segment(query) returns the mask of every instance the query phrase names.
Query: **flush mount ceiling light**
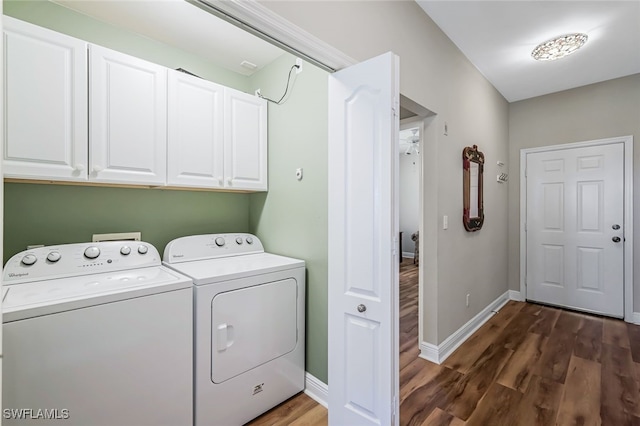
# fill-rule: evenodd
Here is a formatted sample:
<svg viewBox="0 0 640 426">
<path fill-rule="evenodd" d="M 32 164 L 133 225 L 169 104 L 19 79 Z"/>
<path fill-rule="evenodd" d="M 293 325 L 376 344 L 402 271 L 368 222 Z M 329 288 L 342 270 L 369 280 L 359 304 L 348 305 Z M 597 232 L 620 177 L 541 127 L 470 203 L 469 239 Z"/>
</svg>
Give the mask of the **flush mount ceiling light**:
<svg viewBox="0 0 640 426">
<path fill-rule="evenodd" d="M 587 34 L 581 33 L 574 33 L 570 34 L 566 34 L 544 42 L 540 44 L 533 50 L 531 54 L 534 59 L 541 61 L 549 61 L 559 59 L 568 55 L 574 52 L 584 45 L 588 38 Z"/>
</svg>

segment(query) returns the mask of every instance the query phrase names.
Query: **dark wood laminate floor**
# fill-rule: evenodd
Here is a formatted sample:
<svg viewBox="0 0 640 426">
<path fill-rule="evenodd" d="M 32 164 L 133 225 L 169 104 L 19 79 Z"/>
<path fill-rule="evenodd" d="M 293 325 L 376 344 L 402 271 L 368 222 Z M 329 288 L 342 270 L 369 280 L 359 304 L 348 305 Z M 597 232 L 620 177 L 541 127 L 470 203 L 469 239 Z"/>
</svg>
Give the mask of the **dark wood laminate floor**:
<svg viewBox="0 0 640 426">
<path fill-rule="evenodd" d="M 609 426 L 640 425 L 640 327 L 618 320 L 584 314 L 523 302 L 509 302 L 440 366 L 418 357 L 417 333 L 418 269 L 406 259 L 401 266 L 400 289 L 400 425 L 446 425 L 496 426 L 561 425 L 596 425 Z M 300 394 L 255 420 L 249 425 L 327 425 L 327 411 L 304 394 Z"/>
</svg>

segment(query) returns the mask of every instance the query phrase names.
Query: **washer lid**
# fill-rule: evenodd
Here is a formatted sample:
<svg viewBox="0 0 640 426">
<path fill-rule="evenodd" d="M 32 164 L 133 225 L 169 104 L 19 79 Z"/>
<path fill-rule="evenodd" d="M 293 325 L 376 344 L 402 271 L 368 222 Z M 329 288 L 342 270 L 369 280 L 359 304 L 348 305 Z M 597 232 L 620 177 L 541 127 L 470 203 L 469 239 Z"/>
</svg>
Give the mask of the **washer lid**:
<svg viewBox="0 0 640 426">
<path fill-rule="evenodd" d="M 222 258 L 202 260 L 166 265 L 192 278 L 195 285 L 204 285 L 262 274 L 281 271 L 305 266 L 305 262 L 302 260 L 266 253 L 253 254 Z"/>
<path fill-rule="evenodd" d="M 102 304 L 185 288 L 191 288 L 191 279 L 161 266 L 127 270 L 113 273 L 107 273 L 40 281 L 3 287 L 4 298 L 2 303 L 3 322 L 7 322 Z"/>
</svg>

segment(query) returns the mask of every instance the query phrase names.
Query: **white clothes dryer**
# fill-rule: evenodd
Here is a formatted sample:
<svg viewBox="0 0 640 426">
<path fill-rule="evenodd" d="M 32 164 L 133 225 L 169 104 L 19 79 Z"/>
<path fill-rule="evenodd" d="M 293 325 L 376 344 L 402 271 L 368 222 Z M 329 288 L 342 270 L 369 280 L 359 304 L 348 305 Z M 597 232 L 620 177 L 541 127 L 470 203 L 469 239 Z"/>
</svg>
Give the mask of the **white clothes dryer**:
<svg viewBox="0 0 640 426">
<path fill-rule="evenodd" d="M 192 330 L 193 319 L 192 284 L 190 279 L 161 265 L 160 255 L 152 245 L 143 242 L 121 241 L 50 246 L 25 251 L 13 256 L 5 265 L 3 287 L 3 379 L 2 388 L 3 425 L 168 425 L 191 425 L 193 421 Z"/>
<path fill-rule="evenodd" d="M 163 259 L 166 265 L 191 278 L 194 285 L 194 378 L 195 424 L 199 426 L 218 425 L 231 426 L 244 424 L 304 389 L 305 325 L 305 263 L 301 260 L 265 253 L 259 238 L 249 234 L 211 234 L 183 237 L 172 241 L 166 246 Z"/>
</svg>

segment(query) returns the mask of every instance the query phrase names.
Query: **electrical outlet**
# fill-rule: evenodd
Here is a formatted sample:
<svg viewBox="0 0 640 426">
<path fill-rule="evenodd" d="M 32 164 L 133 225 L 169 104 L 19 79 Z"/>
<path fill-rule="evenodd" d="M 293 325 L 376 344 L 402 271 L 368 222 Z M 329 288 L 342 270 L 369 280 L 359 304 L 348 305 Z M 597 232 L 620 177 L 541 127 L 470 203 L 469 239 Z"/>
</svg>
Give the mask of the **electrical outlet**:
<svg viewBox="0 0 640 426">
<path fill-rule="evenodd" d="M 466 297 L 466 307 L 469 307 L 470 301 L 470 294 L 467 294 Z"/>
<path fill-rule="evenodd" d="M 296 74 L 300 74 L 302 71 L 303 70 L 302 65 L 302 61 L 300 58 L 296 58 L 296 60 L 295 64 L 297 68 L 296 70 Z"/>
</svg>

